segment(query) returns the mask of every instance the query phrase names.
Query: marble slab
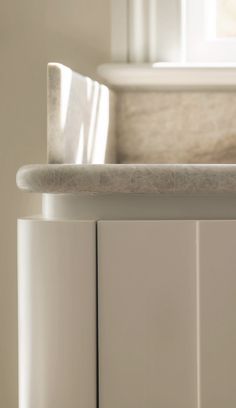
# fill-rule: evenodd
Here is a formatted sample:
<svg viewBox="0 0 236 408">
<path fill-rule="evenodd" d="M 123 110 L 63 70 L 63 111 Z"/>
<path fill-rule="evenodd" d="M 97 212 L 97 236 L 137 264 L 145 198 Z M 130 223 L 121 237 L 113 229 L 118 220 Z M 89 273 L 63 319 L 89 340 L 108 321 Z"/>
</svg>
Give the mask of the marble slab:
<svg viewBox="0 0 236 408">
<path fill-rule="evenodd" d="M 132 164 L 82 165 L 54 165 L 30 165 L 22 167 L 17 174 L 17 184 L 20 189 L 29 192 L 61 194 L 154 194 L 166 194 L 170 195 L 201 194 L 205 195 L 214 194 L 236 194 L 236 165 L 207 164 L 209 165 L 162 164 L 158 165 Z"/>
<path fill-rule="evenodd" d="M 129 91 L 120 92 L 117 102 L 117 162 L 122 163 L 220 163 L 236 163 L 236 91 L 171 91 L 167 92 Z"/>
<path fill-rule="evenodd" d="M 79 74 L 60 64 L 53 63 L 48 66 L 48 164 L 24 166 L 17 173 L 17 185 L 21 190 L 42 193 L 71 194 L 165 194 L 169 195 L 202 194 L 236 194 L 236 163 L 236 143 L 236 92 L 202 91 L 189 92 L 185 91 L 119 91 L 115 93 L 105 86 Z"/>
<path fill-rule="evenodd" d="M 82 163 L 87 164 L 98 163 L 115 163 L 116 157 L 115 117 L 116 95 L 109 88 L 87 77 L 80 75 L 64 65 L 56 63 L 50 63 L 48 66 L 48 87 L 47 110 L 48 132 L 47 148 L 48 154 L 48 163 Z"/>
<path fill-rule="evenodd" d="M 151 163 L 155 164 L 168 163 L 236 163 L 236 90 L 173 90 L 137 90 L 119 89 L 115 91 L 58 63 L 50 63 L 48 67 L 48 163 L 59 164 Z"/>
</svg>

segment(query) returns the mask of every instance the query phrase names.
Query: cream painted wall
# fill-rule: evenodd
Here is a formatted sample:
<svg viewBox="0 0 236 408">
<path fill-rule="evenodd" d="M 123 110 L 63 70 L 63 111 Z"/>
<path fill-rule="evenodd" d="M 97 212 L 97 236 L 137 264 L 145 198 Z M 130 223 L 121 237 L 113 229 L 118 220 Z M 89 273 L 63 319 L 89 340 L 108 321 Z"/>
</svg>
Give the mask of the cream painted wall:
<svg viewBox="0 0 236 408">
<path fill-rule="evenodd" d="M 97 65 L 110 59 L 110 19 L 109 0 L 9 0 L 1 3 L 0 24 L 0 90 L 1 94 L 0 105 L 0 184 L 1 188 L 0 215 L 1 220 L 0 249 L 0 408 L 17 408 L 17 292 L 16 257 L 16 217 L 38 213 L 40 206 L 39 197 L 34 197 L 17 191 L 15 184 L 15 175 L 17 170 L 21 165 L 29 163 L 42 163 L 46 161 L 46 64 L 50 61 L 61 62 L 82 73 L 94 76 Z"/>
</svg>

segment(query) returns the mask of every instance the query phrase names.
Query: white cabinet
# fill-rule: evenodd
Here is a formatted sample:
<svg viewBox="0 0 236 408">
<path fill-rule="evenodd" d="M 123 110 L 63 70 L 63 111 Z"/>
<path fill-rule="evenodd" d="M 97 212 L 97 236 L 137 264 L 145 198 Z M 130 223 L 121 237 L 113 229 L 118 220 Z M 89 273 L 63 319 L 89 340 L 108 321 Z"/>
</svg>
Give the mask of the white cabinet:
<svg viewBox="0 0 236 408">
<path fill-rule="evenodd" d="M 100 221 L 98 225 L 98 260 L 99 372 L 100 408 L 107 408 L 154 408 L 158 407 L 173 408 L 235 408 L 236 404 L 236 227 L 236 221 Z"/>
<path fill-rule="evenodd" d="M 96 408 L 96 403 L 96 249 L 96 227 L 94 222 L 66 221 L 20 220 L 18 224 L 18 272 L 19 336 L 19 408 Z"/>
<path fill-rule="evenodd" d="M 109 221 L 98 223 L 98 262 L 99 336 L 99 391 L 101 408 L 154 408 L 158 407 L 173 408 L 195 408 L 197 392 L 196 349 L 196 240 L 195 221 Z"/>
<path fill-rule="evenodd" d="M 201 358 L 200 364 L 201 368 L 201 408 L 236 408 L 236 221 L 206 221 L 200 222 L 199 229 L 200 240 L 199 251 L 199 262 L 200 274 L 199 278 L 200 288 L 200 336 L 201 340 L 200 344 Z"/>
<path fill-rule="evenodd" d="M 97 221 L 46 221 L 42 219 L 19 220 L 18 253 L 19 300 L 19 362 L 20 408 L 96 408 L 98 397 L 101 408 L 236 408 L 236 221 Z"/>
</svg>

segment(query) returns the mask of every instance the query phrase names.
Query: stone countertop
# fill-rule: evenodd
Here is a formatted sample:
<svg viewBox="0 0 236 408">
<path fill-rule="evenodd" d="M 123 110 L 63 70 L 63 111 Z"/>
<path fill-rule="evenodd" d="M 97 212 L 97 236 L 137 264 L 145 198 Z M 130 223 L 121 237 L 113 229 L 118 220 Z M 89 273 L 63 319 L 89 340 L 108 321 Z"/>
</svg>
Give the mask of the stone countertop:
<svg viewBox="0 0 236 408">
<path fill-rule="evenodd" d="M 39 165 L 30 165 L 20 168 L 17 174 L 17 184 L 20 189 L 25 191 L 39 193 L 66 194 L 165 194 L 171 195 L 194 194 L 236 194 L 236 164 L 127 164 L 82 165 L 66 164 L 41 164 Z"/>
</svg>

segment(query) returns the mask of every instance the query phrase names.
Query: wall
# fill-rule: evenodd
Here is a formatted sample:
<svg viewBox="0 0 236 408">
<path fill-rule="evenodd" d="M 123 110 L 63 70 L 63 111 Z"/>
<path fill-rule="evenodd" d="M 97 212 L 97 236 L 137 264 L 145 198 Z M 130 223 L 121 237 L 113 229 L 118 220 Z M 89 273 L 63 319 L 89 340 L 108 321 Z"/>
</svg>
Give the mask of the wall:
<svg viewBox="0 0 236 408">
<path fill-rule="evenodd" d="M 21 165 L 29 163 L 42 163 L 46 161 L 46 64 L 50 61 L 55 61 L 63 63 L 82 73 L 94 76 L 97 65 L 110 59 L 110 19 L 109 0 L 24 0 L 9 0 L 1 4 L 0 23 L 0 49 L 1 53 L 0 76 L 1 89 L 0 110 L 0 182 L 1 188 L 0 213 L 1 223 L 0 246 L 0 407 L 17 408 L 17 286 L 16 263 L 16 217 L 33 214 L 39 212 L 40 204 L 39 198 L 20 193 L 15 186 L 15 175 L 17 170 Z"/>
</svg>

